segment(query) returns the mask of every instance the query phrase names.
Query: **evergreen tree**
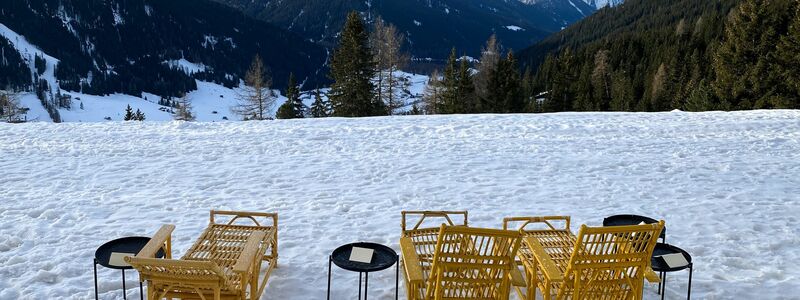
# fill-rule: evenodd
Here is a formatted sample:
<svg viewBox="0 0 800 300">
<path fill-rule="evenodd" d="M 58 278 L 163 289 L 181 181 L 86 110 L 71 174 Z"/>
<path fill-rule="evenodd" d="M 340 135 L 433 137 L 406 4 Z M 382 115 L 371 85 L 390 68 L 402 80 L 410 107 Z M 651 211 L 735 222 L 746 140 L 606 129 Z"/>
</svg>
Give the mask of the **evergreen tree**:
<svg viewBox="0 0 800 300">
<path fill-rule="evenodd" d="M 458 75 L 458 82 L 457 86 L 458 96 L 458 113 L 473 113 L 477 112 L 478 106 L 476 99 L 472 73 L 467 59 L 461 59 Z"/>
<path fill-rule="evenodd" d="M 331 59 L 330 72 L 330 78 L 334 81 L 328 95 L 332 105 L 334 116 L 351 117 L 373 116 L 386 114 L 385 105 L 374 96 L 374 87 L 371 81 L 374 76 L 374 68 L 373 55 L 368 44 L 368 36 L 358 13 L 353 11 L 348 16 L 341 34 L 339 45 L 334 51 Z"/>
<path fill-rule="evenodd" d="M 282 119 L 303 118 L 304 107 L 300 98 L 299 91 L 293 74 L 290 72 L 287 88 L 285 92 L 287 99 L 279 108 L 276 114 L 277 119 Z"/>
<path fill-rule="evenodd" d="M 413 105 L 412 103 L 412 108 L 409 114 L 414 115 L 419 115 L 421 112 L 416 103 L 414 103 Z"/>
<path fill-rule="evenodd" d="M 611 100 L 609 109 L 613 111 L 632 111 L 634 108 L 635 97 L 632 83 L 630 79 L 624 71 L 618 71 L 614 73 L 612 81 Z"/>
<path fill-rule="evenodd" d="M 457 65 L 456 49 L 453 48 L 447 62 L 444 72 L 442 82 L 441 100 L 436 102 L 439 106 L 436 108 L 437 114 L 453 114 L 461 112 L 463 103 L 460 103 L 458 90 L 459 86 L 458 66 Z"/>
<path fill-rule="evenodd" d="M 785 79 L 781 82 L 786 86 L 785 93 L 785 99 L 775 106 L 782 108 L 800 108 L 800 4 L 796 4 L 797 8 L 794 11 L 794 17 L 786 35 L 782 37 L 777 49 L 778 65 L 779 73 Z"/>
<path fill-rule="evenodd" d="M 529 65 L 525 70 L 522 77 L 521 82 L 521 96 L 523 97 L 524 105 L 524 112 L 538 112 L 538 110 L 535 100 L 534 102 L 535 91 L 532 70 Z"/>
<path fill-rule="evenodd" d="M 506 58 L 499 61 L 496 72 L 490 79 L 488 88 L 489 94 L 487 104 L 488 112 L 499 113 L 517 113 L 522 112 L 525 107 L 524 99 L 522 93 L 517 63 L 512 52 L 509 52 Z"/>
<path fill-rule="evenodd" d="M 714 56 L 714 67 L 716 78 L 712 85 L 718 97 L 737 109 L 766 108 L 780 106 L 780 100 L 781 73 L 774 57 L 777 45 L 780 41 L 780 37 L 786 33 L 789 22 L 794 11 L 795 1 L 791 0 L 744 0 L 733 12 L 731 17 L 726 24 L 724 39 L 718 48 Z"/>
<path fill-rule="evenodd" d="M 130 105 L 127 105 L 127 107 L 125 110 L 125 114 L 123 118 L 124 121 L 129 121 L 134 120 L 135 115 L 134 114 L 132 109 Z"/>
<path fill-rule="evenodd" d="M 145 119 L 145 114 L 143 113 L 138 109 L 137 109 L 134 115 L 133 120 L 140 121 L 144 121 Z"/>
<path fill-rule="evenodd" d="M 311 107 L 311 113 L 314 118 L 328 117 L 328 108 L 326 103 L 324 102 L 320 91 L 318 87 L 315 92 L 315 100 L 313 103 Z"/>
</svg>

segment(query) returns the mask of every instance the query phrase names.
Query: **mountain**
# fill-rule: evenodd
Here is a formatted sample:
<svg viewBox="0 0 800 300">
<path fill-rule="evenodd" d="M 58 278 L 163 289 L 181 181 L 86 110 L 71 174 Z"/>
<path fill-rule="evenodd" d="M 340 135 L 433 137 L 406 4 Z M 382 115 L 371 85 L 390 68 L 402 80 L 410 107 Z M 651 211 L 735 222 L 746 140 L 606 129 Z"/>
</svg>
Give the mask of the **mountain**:
<svg viewBox="0 0 800 300">
<path fill-rule="evenodd" d="M 481 0 L 334 0 L 327 1 L 311 0 L 216 0 L 241 10 L 251 15 L 289 30 L 327 47 L 335 45 L 337 35 L 348 12 L 355 10 L 360 12 L 368 22 L 378 16 L 395 25 L 407 36 L 411 53 L 418 58 L 444 59 L 452 47 L 456 47 L 458 51 L 471 56 L 478 56 L 480 48 L 490 35 L 495 33 L 506 48 L 521 49 L 572 23 L 594 12 L 594 7 L 577 0 L 547 0 L 528 3 L 517 1 Z"/>
<path fill-rule="evenodd" d="M 238 85 L 254 55 L 259 54 L 270 69 L 276 87 L 282 87 L 290 71 L 312 83 L 323 77 L 318 72 L 327 57 L 324 49 L 299 37 L 295 34 L 264 22 L 247 17 L 235 9 L 207 0 L 110 0 L 104 1 L 82 0 L 16 0 L 0 2 L 0 24 L 7 29 L 0 40 L 4 60 L 0 72 L 15 75 L 6 80 L 7 85 L 22 86 L 31 83 L 20 74 L 30 73 L 36 64 L 44 69 L 34 72 L 33 78 L 52 72 L 61 89 L 98 95 L 120 93 L 138 96 L 144 91 L 164 96 L 176 96 L 196 88 L 195 79 L 217 82 L 230 87 Z M 29 52 L 21 53 L 12 44 L 18 44 L 21 38 L 48 56 L 46 60 Z M 27 66 L 20 63 L 21 58 L 33 63 Z M 46 61 L 55 63 L 51 67 Z"/>
</svg>

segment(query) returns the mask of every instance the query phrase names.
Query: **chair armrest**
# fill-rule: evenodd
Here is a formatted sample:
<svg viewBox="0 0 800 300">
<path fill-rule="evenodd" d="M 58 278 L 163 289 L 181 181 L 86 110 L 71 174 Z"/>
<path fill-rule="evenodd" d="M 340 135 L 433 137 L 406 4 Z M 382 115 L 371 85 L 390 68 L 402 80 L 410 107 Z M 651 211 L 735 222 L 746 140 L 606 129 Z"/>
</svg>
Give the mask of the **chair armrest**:
<svg viewBox="0 0 800 300">
<path fill-rule="evenodd" d="M 644 273 L 644 276 L 647 281 L 651 283 L 659 283 L 661 280 L 658 274 L 654 272 L 654 271 L 651 267 L 647 267 Z"/>
<path fill-rule="evenodd" d="M 403 259 L 405 271 L 408 281 L 412 283 L 424 283 L 424 277 L 423 273 L 418 256 L 415 249 L 413 242 L 410 238 L 405 237 L 401 237 L 400 241 L 401 251 Z"/>
<path fill-rule="evenodd" d="M 154 258 L 156 254 L 160 249 L 164 248 L 166 258 L 171 258 L 171 234 L 175 228 L 175 226 L 170 224 L 166 224 L 161 226 L 161 227 L 150 240 L 139 252 L 135 257 L 142 258 Z"/>
<path fill-rule="evenodd" d="M 556 264 L 535 237 L 525 237 L 524 241 L 532 251 L 541 269 L 547 278 L 554 282 L 563 281 L 563 274 L 558 268 Z"/>
<path fill-rule="evenodd" d="M 526 282 L 519 269 L 516 262 L 512 262 L 513 266 L 510 271 L 511 283 L 514 286 L 520 287 L 524 287 L 526 286 Z"/>
<path fill-rule="evenodd" d="M 233 272 L 246 273 L 249 271 L 253 264 L 259 251 L 261 241 L 265 238 L 266 233 L 262 231 L 256 231 L 248 237 L 243 250 L 233 267 Z"/>
</svg>

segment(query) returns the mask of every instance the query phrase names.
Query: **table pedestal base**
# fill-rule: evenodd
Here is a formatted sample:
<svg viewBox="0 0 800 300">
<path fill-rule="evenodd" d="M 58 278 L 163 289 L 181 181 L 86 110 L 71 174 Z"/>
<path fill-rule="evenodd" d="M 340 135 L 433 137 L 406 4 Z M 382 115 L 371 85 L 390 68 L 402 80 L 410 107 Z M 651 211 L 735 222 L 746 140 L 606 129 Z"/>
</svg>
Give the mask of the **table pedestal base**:
<svg viewBox="0 0 800 300">
<path fill-rule="evenodd" d="M 660 276 L 661 280 L 658 285 L 658 289 L 657 293 L 661 295 L 661 300 L 664 300 L 665 296 L 666 284 L 666 278 L 667 272 L 660 272 Z M 693 264 L 690 263 L 688 266 L 689 272 L 688 286 L 687 295 L 687 300 L 690 300 L 691 294 L 692 279 L 693 271 Z"/>
<path fill-rule="evenodd" d="M 368 276 L 369 272 L 359 272 L 358 300 L 361 300 L 362 290 L 362 276 L 363 274 L 364 282 L 363 288 L 364 290 L 364 295 L 363 299 L 367 300 L 368 296 Z M 332 263 L 333 261 L 332 256 L 329 256 L 328 275 L 327 300 L 331 300 L 330 296 L 332 272 Z M 395 264 L 396 266 L 396 276 L 395 281 L 396 285 L 395 290 L 395 300 L 398 300 L 399 294 L 399 255 L 398 260 Z"/>
<path fill-rule="evenodd" d="M 94 276 L 95 300 L 99 300 L 98 286 L 97 273 L 97 266 L 98 262 L 95 258 L 93 262 L 94 272 Z M 122 274 L 123 296 L 123 300 L 127 300 L 126 293 L 125 270 L 126 269 L 122 269 Z M 140 299 L 143 300 L 143 286 L 141 281 L 139 282 L 140 288 Z"/>
</svg>

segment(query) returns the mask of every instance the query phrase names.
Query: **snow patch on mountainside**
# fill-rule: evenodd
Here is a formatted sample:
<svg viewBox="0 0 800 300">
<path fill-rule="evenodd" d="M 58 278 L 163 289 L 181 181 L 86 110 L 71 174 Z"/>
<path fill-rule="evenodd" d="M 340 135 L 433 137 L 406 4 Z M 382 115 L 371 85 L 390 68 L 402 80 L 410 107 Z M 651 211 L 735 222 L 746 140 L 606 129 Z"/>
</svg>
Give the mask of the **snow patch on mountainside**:
<svg viewBox="0 0 800 300">
<path fill-rule="evenodd" d="M 625 1 L 623 0 L 584 0 L 586 3 L 594 6 L 598 9 L 608 6 L 616 6 L 623 3 Z"/>
<path fill-rule="evenodd" d="M 184 58 L 179 59 L 181 60 L 176 60 L 166 61 L 163 63 L 173 68 L 184 71 L 186 74 L 190 75 L 196 73 L 207 71 L 207 67 L 203 64 L 199 63 L 194 63 L 189 61 Z"/>
<path fill-rule="evenodd" d="M 505 26 L 506 29 L 513 31 L 524 31 L 524 29 L 518 26 L 514 25 L 508 25 L 510 26 Z"/>
</svg>

